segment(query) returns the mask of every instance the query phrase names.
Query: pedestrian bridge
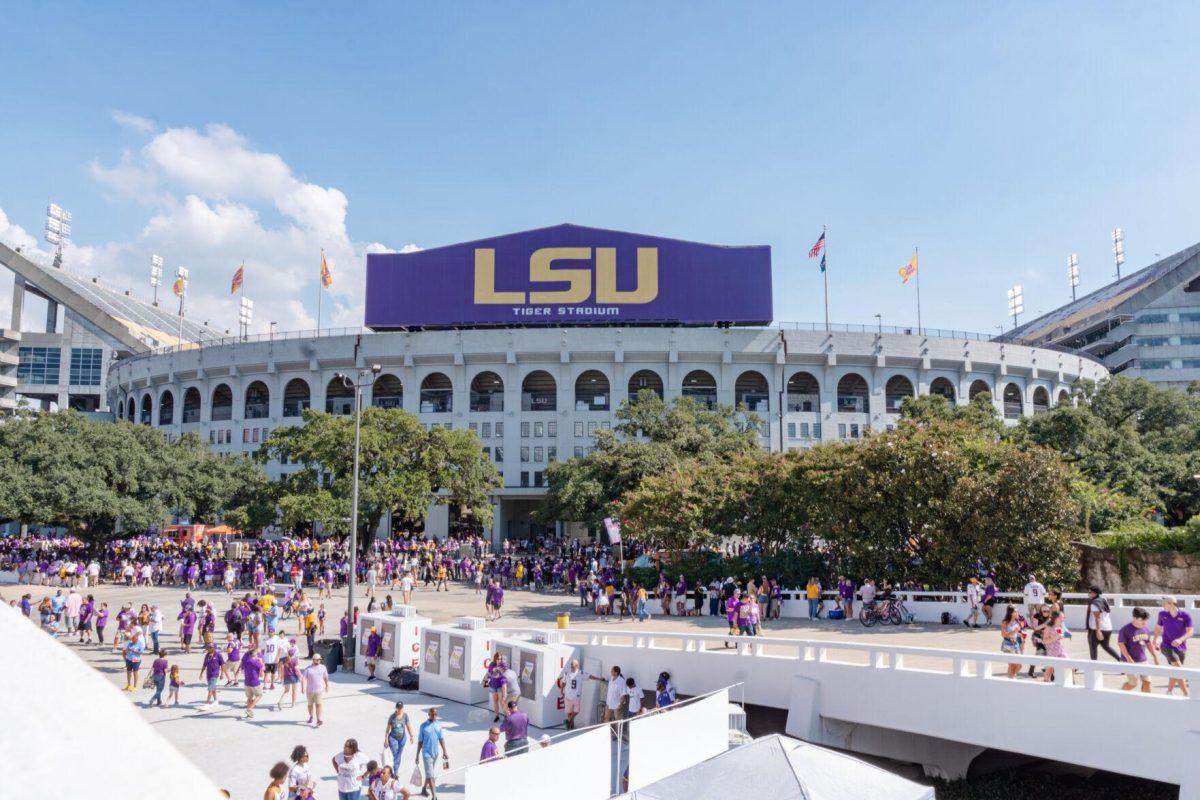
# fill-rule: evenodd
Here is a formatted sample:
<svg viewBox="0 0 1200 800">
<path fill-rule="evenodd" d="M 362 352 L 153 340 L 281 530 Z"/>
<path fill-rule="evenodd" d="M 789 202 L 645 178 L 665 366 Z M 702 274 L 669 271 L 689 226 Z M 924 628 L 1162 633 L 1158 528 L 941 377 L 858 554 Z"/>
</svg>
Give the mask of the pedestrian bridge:
<svg viewBox="0 0 1200 800">
<path fill-rule="evenodd" d="M 812 640 L 611 630 L 569 630 L 565 642 L 577 646 L 592 669 L 619 666 L 645 687 L 652 687 L 659 672 L 667 670 L 681 694 L 698 695 L 741 683 L 744 702 L 787 711 L 786 733 L 802 739 L 859 753 L 921 763 L 930 775 L 964 777 L 972 762 L 987 750 L 1061 762 L 1181 785 L 1180 800 L 1200 800 L 1200 699 L 1166 695 L 1158 685 L 1171 677 L 1196 677 L 1196 670 L 1144 665 L 1136 671 L 1150 675 L 1156 686 L 1154 694 L 1121 691 L 1120 667 L 1117 663 L 902 646 Z M 1006 664 L 1055 668 L 1053 682 L 1006 678 Z M 514 634 L 530 634 L 532 629 L 505 629 Z"/>
</svg>

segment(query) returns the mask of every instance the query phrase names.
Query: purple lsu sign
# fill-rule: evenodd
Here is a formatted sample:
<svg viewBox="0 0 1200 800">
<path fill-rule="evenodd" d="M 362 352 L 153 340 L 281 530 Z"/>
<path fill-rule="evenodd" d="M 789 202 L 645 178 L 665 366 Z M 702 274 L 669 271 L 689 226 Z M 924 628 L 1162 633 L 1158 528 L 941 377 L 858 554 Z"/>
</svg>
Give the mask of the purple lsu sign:
<svg viewBox="0 0 1200 800">
<path fill-rule="evenodd" d="M 367 262 L 365 326 L 376 330 L 406 328 L 500 325 L 666 323 L 698 324 L 725 323 L 762 324 L 772 320 L 770 247 L 766 246 L 724 247 L 566 224 L 411 253 L 368 254 Z"/>
</svg>

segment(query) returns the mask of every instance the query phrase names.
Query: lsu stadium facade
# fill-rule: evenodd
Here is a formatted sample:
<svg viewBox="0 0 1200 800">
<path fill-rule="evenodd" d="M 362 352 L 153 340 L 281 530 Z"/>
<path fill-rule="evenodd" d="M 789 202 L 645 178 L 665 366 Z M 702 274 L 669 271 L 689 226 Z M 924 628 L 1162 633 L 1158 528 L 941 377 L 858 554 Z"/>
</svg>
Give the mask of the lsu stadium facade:
<svg viewBox="0 0 1200 800">
<path fill-rule="evenodd" d="M 355 398 L 339 376 L 367 371 L 363 404 L 404 408 L 426 425 L 471 429 L 504 478 L 496 493 L 493 538 L 520 538 L 544 531 L 530 517 L 544 492 L 546 465 L 590 452 L 596 432 L 612 427 L 620 404 L 643 389 L 667 398 L 689 397 L 704 404 L 742 405 L 762 417 L 761 445 L 774 451 L 857 437 L 895 425 L 904 397 L 937 393 L 958 404 L 986 390 L 1006 421 L 1038 413 L 1067 398 L 1076 379 L 1099 380 L 1109 373 L 1099 361 L 1072 351 L 988 340 L 986 336 L 947 331 L 884 329 L 875 326 L 773 325 L 769 247 L 724 247 L 569 225 L 563 225 L 413 253 L 368 255 L 365 324 L 363 330 L 304 332 L 180 343 L 121 354 L 107 369 L 103 406 L 115 416 L 158 427 L 168 436 L 194 432 L 220 453 L 254 452 L 273 427 L 297 424 L 305 407 L 351 415 Z M 456 525 L 445 507 L 433 507 L 425 526 L 430 535 L 444 534 Z M 274 462 L 267 467 L 276 476 L 295 467 Z"/>
</svg>

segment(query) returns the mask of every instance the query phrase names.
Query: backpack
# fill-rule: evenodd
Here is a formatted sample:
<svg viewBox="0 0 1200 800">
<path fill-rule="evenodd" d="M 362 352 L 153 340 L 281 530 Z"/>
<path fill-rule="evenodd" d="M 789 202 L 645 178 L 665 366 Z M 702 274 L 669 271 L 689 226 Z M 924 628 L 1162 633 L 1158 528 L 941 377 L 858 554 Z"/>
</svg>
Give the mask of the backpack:
<svg viewBox="0 0 1200 800">
<path fill-rule="evenodd" d="M 419 673 L 411 667 L 407 666 L 393 668 L 389 674 L 388 679 L 389 683 L 393 688 L 405 691 L 414 691 L 418 690 L 419 684 Z"/>
</svg>

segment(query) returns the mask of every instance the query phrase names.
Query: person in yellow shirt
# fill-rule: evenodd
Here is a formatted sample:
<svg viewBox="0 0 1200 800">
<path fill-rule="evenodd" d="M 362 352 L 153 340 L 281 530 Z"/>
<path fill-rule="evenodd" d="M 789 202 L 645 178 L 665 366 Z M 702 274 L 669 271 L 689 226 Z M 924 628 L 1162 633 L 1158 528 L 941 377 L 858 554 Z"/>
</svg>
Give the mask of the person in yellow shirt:
<svg viewBox="0 0 1200 800">
<path fill-rule="evenodd" d="M 811 577 L 806 587 L 806 597 L 808 601 L 810 619 L 815 619 L 819 618 L 822 602 L 822 588 L 819 581 L 816 577 Z"/>
<path fill-rule="evenodd" d="M 275 597 L 269 591 L 258 599 L 258 603 L 260 610 L 264 615 L 264 616 L 269 614 L 275 603 Z"/>
<path fill-rule="evenodd" d="M 637 590 L 636 596 L 637 602 L 637 614 L 639 622 L 644 622 L 648 616 L 647 605 L 647 593 L 645 588 L 639 584 Z"/>
<path fill-rule="evenodd" d="M 439 591 L 444 590 L 448 592 L 448 579 L 447 570 L 444 564 L 439 564 L 437 571 L 437 581 L 435 591 Z"/>
</svg>

